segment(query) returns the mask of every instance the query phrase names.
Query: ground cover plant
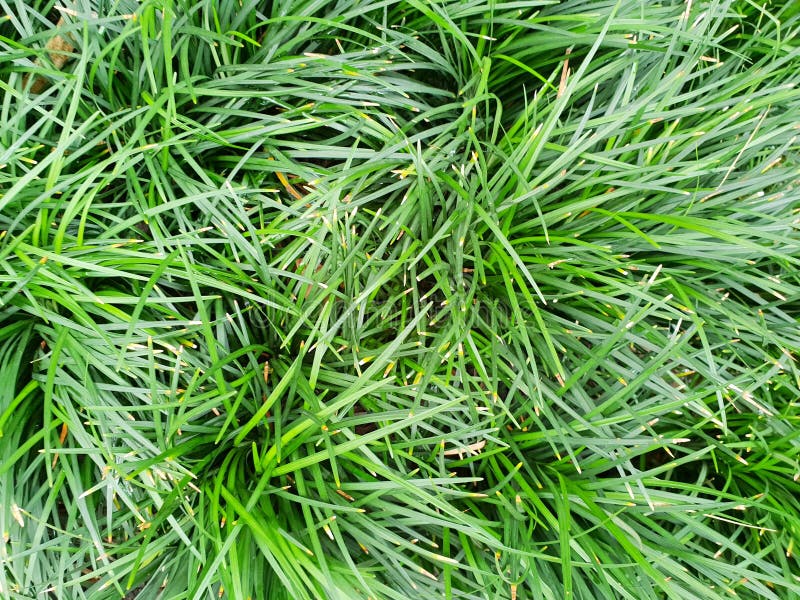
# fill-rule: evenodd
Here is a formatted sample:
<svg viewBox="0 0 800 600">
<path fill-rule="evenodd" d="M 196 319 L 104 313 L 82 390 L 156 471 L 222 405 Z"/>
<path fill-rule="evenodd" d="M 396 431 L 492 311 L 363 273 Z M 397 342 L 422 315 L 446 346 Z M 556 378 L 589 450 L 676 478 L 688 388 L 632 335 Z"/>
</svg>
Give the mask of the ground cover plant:
<svg viewBox="0 0 800 600">
<path fill-rule="evenodd" d="M 800 142 L 800 4 L 759 0 L 450 0 L 238 0 L 0 0 L 0 598 L 585 599 L 800 598 L 800 479 L 798 419 Z"/>
</svg>

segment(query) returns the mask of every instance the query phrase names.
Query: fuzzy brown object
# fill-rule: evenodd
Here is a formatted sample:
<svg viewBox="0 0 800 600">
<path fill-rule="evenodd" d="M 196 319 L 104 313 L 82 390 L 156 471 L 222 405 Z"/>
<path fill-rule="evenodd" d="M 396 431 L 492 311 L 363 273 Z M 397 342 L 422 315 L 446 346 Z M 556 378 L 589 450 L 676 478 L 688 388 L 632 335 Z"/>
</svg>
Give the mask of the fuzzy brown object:
<svg viewBox="0 0 800 600">
<path fill-rule="evenodd" d="M 75 46 L 70 42 L 68 38 L 60 35 L 56 35 L 47 42 L 45 48 L 51 61 L 57 70 L 61 70 L 70 58 L 69 54 L 75 50 Z M 38 94 L 44 91 L 50 86 L 50 81 L 43 76 L 37 75 L 31 87 L 31 93 Z M 56 27 L 60 27 L 64 25 L 64 20 L 62 17 L 57 23 Z M 40 61 L 37 59 L 34 64 L 40 65 Z M 27 75 L 23 83 L 27 84 Z"/>
</svg>

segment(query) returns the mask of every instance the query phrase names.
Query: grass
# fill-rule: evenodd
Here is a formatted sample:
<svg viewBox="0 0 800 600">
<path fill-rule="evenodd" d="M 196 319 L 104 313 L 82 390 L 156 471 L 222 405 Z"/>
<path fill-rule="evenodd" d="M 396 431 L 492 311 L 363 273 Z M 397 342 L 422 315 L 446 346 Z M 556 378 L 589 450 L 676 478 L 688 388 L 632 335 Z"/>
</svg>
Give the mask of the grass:
<svg viewBox="0 0 800 600">
<path fill-rule="evenodd" d="M 277 599 L 644 599 L 800 598 L 800 368 L 800 234 L 800 12 L 797 3 L 741 0 L 385 1 L 0 0 L 0 562 L 0 593 L 4 598 Z"/>
</svg>

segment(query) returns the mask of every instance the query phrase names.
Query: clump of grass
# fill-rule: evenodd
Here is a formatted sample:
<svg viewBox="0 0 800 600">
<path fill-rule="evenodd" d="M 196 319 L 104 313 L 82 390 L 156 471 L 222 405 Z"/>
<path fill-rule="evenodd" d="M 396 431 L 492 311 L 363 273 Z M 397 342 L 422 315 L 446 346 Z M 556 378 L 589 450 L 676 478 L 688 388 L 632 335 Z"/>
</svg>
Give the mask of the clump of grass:
<svg viewBox="0 0 800 600">
<path fill-rule="evenodd" d="M 796 542 L 800 531 L 798 270 L 800 13 L 794 3 L 723 0 L 511 2 L 144 1 L 53 3 L 0 2 L 0 313 L 0 595 L 11 598 L 665 598 L 785 598 L 800 595 Z M 54 36 L 72 45 L 53 57 Z"/>
</svg>

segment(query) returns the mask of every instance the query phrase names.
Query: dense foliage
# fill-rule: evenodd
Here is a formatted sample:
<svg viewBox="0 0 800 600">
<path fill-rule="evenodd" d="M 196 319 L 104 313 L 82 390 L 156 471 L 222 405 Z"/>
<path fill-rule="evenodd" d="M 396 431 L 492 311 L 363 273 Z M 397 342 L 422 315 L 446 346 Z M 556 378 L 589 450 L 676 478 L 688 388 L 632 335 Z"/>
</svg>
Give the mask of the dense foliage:
<svg viewBox="0 0 800 600">
<path fill-rule="evenodd" d="M 535 599 L 800 598 L 800 368 L 800 217 L 800 3 L 757 0 L 281 0 L 0 0 L 0 588 L 2 598 Z"/>
</svg>

